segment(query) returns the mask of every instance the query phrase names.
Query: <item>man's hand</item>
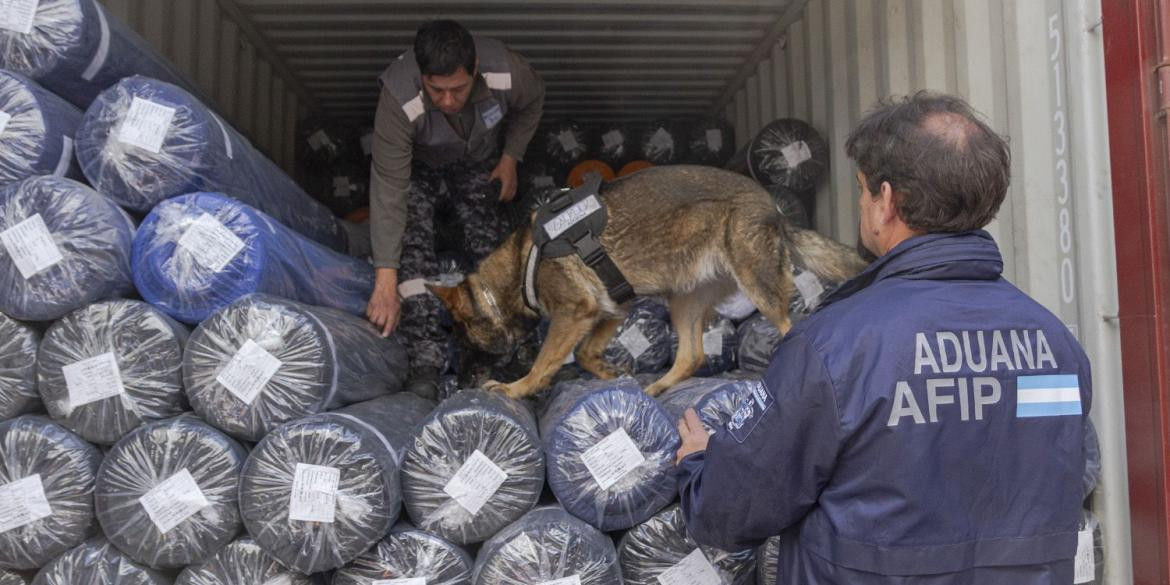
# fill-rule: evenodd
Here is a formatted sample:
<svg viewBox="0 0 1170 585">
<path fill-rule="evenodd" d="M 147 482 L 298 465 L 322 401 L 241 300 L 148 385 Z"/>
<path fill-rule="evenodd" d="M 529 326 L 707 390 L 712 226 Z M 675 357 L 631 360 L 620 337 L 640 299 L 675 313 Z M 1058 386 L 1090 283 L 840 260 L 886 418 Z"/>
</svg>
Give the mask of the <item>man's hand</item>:
<svg viewBox="0 0 1170 585">
<path fill-rule="evenodd" d="M 685 412 L 683 417 L 678 423 L 678 429 L 681 439 L 681 445 L 676 456 L 676 466 L 680 463 L 682 459 L 693 453 L 701 452 L 706 450 L 710 436 L 693 408 L 688 408 Z"/>
<path fill-rule="evenodd" d="M 366 313 L 367 318 L 381 331 L 383 337 L 387 336 L 397 327 L 401 314 L 401 301 L 397 288 L 397 270 L 390 268 L 377 268 L 375 287 L 367 306 Z"/>
<path fill-rule="evenodd" d="M 500 157 L 499 162 L 492 172 L 489 177 L 489 181 L 500 180 L 500 191 L 499 202 L 508 202 L 512 200 L 515 195 L 517 186 L 517 179 L 516 160 L 509 155 L 505 154 Z"/>
</svg>

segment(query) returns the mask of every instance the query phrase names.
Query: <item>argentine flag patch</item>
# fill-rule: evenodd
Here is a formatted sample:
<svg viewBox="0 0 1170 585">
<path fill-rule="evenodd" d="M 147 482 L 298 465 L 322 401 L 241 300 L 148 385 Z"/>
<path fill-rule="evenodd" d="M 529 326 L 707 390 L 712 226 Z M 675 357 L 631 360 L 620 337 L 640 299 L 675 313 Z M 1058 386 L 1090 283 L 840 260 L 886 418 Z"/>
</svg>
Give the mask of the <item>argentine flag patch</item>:
<svg viewBox="0 0 1170 585">
<path fill-rule="evenodd" d="M 1077 415 L 1082 415 L 1082 409 L 1078 377 L 1074 375 L 1042 375 L 1038 376 L 1018 376 L 1017 381 L 1017 418 L 1026 418 Z"/>
</svg>

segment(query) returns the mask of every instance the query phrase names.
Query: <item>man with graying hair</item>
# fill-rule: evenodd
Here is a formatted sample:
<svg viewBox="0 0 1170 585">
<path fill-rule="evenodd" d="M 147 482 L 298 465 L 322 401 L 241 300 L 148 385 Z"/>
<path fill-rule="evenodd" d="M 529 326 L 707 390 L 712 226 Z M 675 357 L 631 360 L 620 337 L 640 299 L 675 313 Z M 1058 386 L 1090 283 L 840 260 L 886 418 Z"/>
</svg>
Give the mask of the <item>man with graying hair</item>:
<svg viewBox="0 0 1170 585">
<path fill-rule="evenodd" d="M 782 341 L 761 381 L 752 382 L 730 421 L 710 436 L 692 410 L 678 423 L 683 442 L 678 454 L 682 503 L 689 532 L 697 542 L 731 551 L 755 546 L 779 534 L 778 583 L 876 585 L 1072 584 L 1084 492 L 1085 422 L 1092 398 L 1090 367 L 1082 348 L 1060 320 L 1003 278 L 1000 251 L 983 227 L 993 219 L 1008 192 L 1010 161 L 1009 146 L 960 98 L 926 92 L 887 102 L 865 117 L 847 140 L 847 153 L 859 168 L 860 241 L 879 259 L 829 296 L 815 313 L 796 325 Z"/>
</svg>

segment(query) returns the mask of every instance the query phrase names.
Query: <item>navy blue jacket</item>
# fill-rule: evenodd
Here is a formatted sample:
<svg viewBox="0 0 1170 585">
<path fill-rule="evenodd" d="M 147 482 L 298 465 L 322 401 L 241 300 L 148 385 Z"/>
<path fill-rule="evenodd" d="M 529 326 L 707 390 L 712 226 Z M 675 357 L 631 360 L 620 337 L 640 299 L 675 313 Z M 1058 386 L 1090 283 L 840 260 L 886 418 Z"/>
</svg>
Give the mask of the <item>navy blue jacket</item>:
<svg viewBox="0 0 1170 585">
<path fill-rule="evenodd" d="M 992 238 L 983 231 L 961 234 L 931 234 L 904 241 L 826 299 L 820 310 L 793 328 L 780 345 L 752 400 L 745 400 L 726 427 L 713 434 L 707 450 L 682 460 L 680 492 L 689 530 L 696 541 L 730 551 L 758 545 L 771 536 L 780 534 L 779 584 L 897 584 L 901 585 L 1072 584 L 1085 459 L 1084 424 L 1092 398 L 1089 363 L 1077 341 L 1056 317 L 1001 277 L 1002 259 Z"/>
</svg>

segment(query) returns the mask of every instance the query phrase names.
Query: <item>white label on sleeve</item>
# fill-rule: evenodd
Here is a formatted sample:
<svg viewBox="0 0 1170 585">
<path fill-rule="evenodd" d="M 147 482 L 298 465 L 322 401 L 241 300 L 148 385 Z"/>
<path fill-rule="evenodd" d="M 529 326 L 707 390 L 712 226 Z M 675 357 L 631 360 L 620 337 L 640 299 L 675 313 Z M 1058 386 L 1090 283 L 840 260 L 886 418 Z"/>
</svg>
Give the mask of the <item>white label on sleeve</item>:
<svg viewBox="0 0 1170 585">
<path fill-rule="evenodd" d="M 139 501 L 152 521 L 161 533 L 166 533 L 210 504 L 186 467 L 140 497 Z"/>
<path fill-rule="evenodd" d="M 137 146 L 155 154 L 159 153 L 177 109 L 161 105 L 135 96 L 123 120 L 117 137 L 120 142 Z"/>
<path fill-rule="evenodd" d="M 706 143 L 709 150 L 715 153 L 723 149 L 723 136 L 721 131 L 717 129 L 708 129 L 706 132 Z"/>
<path fill-rule="evenodd" d="M 68 394 L 68 407 L 70 411 L 83 405 L 120 395 L 125 391 L 118 364 L 112 351 L 64 366 L 62 370 L 66 383 Z"/>
<path fill-rule="evenodd" d="M 612 433 L 582 454 L 582 459 L 588 470 L 602 490 L 606 490 L 632 471 L 644 463 L 645 457 L 632 440 L 624 428 Z"/>
<path fill-rule="evenodd" d="M 252 340 L 248 338 L 228 363 L 216 376 L 216 380 L 241 401 L 248 405 L 252 404 L 275 373 L 283 365 L 281 361 Z"/>
<path fill-rule="evenodd" d="M 784 158 L 789 169 L 793 169 L 797 167 L 802 163 L 812 158 L 811 152 L 806 142 L 802 141 L 797 141 L 787 145 L 781 149 L 781 153 Z"/>
<path fill-rule="evenodd" d="M 581 581 L 579 575 L 573 575 L 571 576 L 550 581 L 546 581 L 539 584 L 540 585 L 581 585 Z"/>
<path fill-rule="evenodd" d="M 372 585 L 427 585 L 427 581 L 426 578 L 420 577 L 411 577 L 409 578 L 401 578 L 378 580 L 373 581 Z"/>
<path fill-rule="evenodd" d="M 31 32 L 40 0 L 0 0 L 0 28 L 23 34 L 27 34 Z"/>
<path fill-rule="evenodd" d="M 591 195 L 574 204 L 544 224 L 544 229 L 551 239 L 555 239 L 570 228 L 599 210 L 601 206 L 596 196 Z"/>
<path fill-rule="evenodd" d="M 318 130 L 310 135 L 307 140 L 312 150 L 317 151 L 327 146 L 330 142 L 329 138 L 324 130 Z"/>
<path fill-rule="evenodd" d="M 0 135 L 5 131 L 7 125 L 11 118 L 11 115 L 6 112 L 0 111 Z"/>
<path fill-rule="evenodd" d="M 1078 546 L 1074 563 L 1074 585 L 1092 582 L 1095 578 L 1094 538 L 1092 530 L 1083 530 L 1078 533 Z"/>
<path fill-rule="evenodd" d="M 204 212 L 200 217 L 193 222 L 178 240 L 178 246 L 189 252 L 199 264 L 212 271 L 219 272 L 245 247 L 243 240 L 238 237 L 213 216 Z"/>
<path fill-rule="evenodd" d="M 464 463 L 457 472 L 444 487 L 444 491 L 472 515 L 476 515 L 486 502 L 492 497 L 507 478 L 507 474 L 489 458 L 477 449 Z"/>
<path fill-rule="evenodd" d="M 622 344 L 635 360 L 637 359 L 651 347 L 651 344 L 636 324 L 626 330 L 619 336 L 618 341 Z"/>
<path fill-rule="evenodd" d="M 696 549 L 677 563 L 657 576 L 657 580 L 660 585 L 722 585 L 722 580 L 718 573 L 705 556 L 700 549 Z"/>
<path fill-rule="evenodd" d="M 579 144 L 574 134 L 571 130 L 564 130 L 558 133 L 557 139 L 561 145 L 564 151 L 568 152 L 578 148 Z"/>
<path fill-rule="evenodd" d="M 51 507 L 45 495 L 39 473 L 0 486 L 0 534 L 31 523 L 52 515 Z"/>
<path fill-rule="evenodd" d="M 813 273 L 805 271 L 795 277 L 794 281 L 799 293 L 804 300 L 806 305 L 811 308 L 816 306 L 824 289 L 819 280 Z"/>
<path fill-rule="evenodd" d="M 373 134 L 364 134 L 360 139 L 360 144 L 363 152 L 365 156 L 371 156 L 372 150 L 372 144 Z"/>
<path fill-rule="evenodd" d="M 332 467 L 297 463 L 294 478 L 289 507 L 289 519 L 296 521 L 317 522 L 334 523 L 336 498 L 340 477 L 340 470 Z"/>
<path fill-rule="evenodd" d="M 0 233 L 0 239 L 22 276 L 27 280 L 62 261 L 63 256 L 54 241 L 41 215 L 38 213 Z"/>
<path fill-rule="evenodd" d="M 702 337 L 703 350 L 705 355 L 712 356 L 720 356 L 723 352 L 723 331 L 720 329 L 712 329 L 704 333 Z"/>
<path fill-rule="evenodd" d="M 613 148 L 621 144 L 623 140 L 623 133 L 619 130 L 615 129 L 605 133 L 602 137 L 604 147 L 608 149 Z"/>
</svg>

